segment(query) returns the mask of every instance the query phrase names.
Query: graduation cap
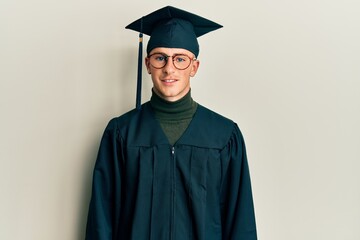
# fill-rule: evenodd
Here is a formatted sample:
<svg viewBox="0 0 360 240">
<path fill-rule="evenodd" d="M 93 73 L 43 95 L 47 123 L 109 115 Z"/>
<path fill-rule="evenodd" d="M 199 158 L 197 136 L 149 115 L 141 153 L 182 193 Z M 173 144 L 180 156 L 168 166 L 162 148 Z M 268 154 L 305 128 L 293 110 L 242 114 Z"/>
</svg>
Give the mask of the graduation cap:
<svg viewBox="0 0 360 240">
<path fill-rule="evenodd" d="M 207 33 L 222 27 L 221 25 L 202 17 L 194 14 L 171 6 L 167 6 L 151 13 L 141 18 L 126 26 L 126 29 L 130 29 L 139 32 L 138 74 L 137 81 L 136 109 L 140 109 L 141 105 L 141 86 L 142 82 L 141 78 L 142 70 L 142 40 L 143 34 L 149 35 L 150 37 L 147 47 L 147 54 L 151 53 L 151 50 L 158 47 L 175 48 L 182 48 L 190 51 L 197 57 L 199 53 L 199 46 L 197 38 Z"/>
</svg>

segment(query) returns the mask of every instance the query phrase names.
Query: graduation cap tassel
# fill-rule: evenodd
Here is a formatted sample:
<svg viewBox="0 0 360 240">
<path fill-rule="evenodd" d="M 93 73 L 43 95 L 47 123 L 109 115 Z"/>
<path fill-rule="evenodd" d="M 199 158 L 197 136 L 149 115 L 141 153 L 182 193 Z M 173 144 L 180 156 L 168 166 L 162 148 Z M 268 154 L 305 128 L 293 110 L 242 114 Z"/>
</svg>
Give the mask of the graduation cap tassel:
<svg viewBox="0 0 360 240">
<path fill-rule="evenodd" d="M 141 30 L 139 36 L 139 41 L 138 60 L 138 67 L 137 80 L 137 84 L 136 103 L 136 109 L 140 110 L 141 106 L 141 97 L 142 79 L 142 64 L 143 42 L 142 23 L 142 18 L 141 20 Z"/>
</svg>

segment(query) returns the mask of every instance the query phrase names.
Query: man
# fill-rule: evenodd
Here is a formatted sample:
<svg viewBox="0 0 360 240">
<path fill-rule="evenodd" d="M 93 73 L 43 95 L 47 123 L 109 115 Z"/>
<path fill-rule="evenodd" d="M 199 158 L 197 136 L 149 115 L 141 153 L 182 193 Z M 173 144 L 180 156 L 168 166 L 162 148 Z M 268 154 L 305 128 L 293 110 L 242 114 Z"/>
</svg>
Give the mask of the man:
<svg viewBox="0 0 360 240">
<path fill-rule="evenodd" d="M 138 240 L 146 239 L 161 240 L 181 240 L 190 239 L 213 240 L 252 240 L 257 239 L 250 179 L 244 141 L 239 129 L 235 123 L 200 105 L 191 98 L 190 78 L 194 77 L 199 67 L 197 57 L 199 53 L 198 37 L 221 26 L 213 22 L 188 12 L 172 7 L 165 7 L 139 19 L 126 27 L 150 35 L 145 62 L 147 70 L 153 80 L 153 93 L 150 101 L 123 115 L 110 121 L 104 133 L 94 171 L 92 195 L 90 204 L 86 234 L 86 239 L 107 240 L 113 239 Z"/>
</svg>

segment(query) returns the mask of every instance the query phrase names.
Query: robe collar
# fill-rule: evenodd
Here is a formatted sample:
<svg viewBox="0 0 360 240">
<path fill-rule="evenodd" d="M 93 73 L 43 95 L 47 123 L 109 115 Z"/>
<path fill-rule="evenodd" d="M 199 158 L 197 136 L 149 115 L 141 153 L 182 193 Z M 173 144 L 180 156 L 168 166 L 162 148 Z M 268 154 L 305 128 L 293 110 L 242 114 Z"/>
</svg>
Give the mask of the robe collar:
<svg viewBox="0 0 360 240">
<path fill-rule="evenodd" d="M 188 127 L 179 139 L 173 146 L 182 145 L 188 145 L 207 148 L 223 148 L 226 143 L 229 139 L 234 128 L 234 123 L 231 121 L 213 112 L 198 104 L 197 109 Z M 152 147 L 158 145 L 167 145 L 171 146 L 157 119 L 156 119 L 155 114 L 151 106 L 150 102 L 146 102 L 142 106 L 141 110 L 136 110 L 136 114 L 126 129 L 128 146 L 145 147 Z M 215 129 L 214 126 L 218 126 Z"/>
</svg>

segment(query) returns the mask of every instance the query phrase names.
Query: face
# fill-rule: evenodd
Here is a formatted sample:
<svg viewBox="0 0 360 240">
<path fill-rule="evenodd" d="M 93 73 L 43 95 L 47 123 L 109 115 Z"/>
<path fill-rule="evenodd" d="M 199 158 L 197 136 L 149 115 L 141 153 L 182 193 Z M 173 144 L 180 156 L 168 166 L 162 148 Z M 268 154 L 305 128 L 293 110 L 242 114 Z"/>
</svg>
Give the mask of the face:
<svg viewBox="0 0 360 240">
<path fill-rule="evenodd" d="M 196 76 L 195 75 L 199 66 L 199 60 L 192 60 L 189 67 L 183 70 L 176 69 L 174 65 L 171 57 L 169 57 L 166 64 L 163 68 L 159 69 L 153 67 L 149 62 L 149 58 L 145 58 L 145 62 L 148 72 L 151 76 L 153 84 L 153 89 L 156 94 L 164 99 L 168 101 L 176 101 L 182 98 L 189 92 L 190 88 L 190 77 Z M 184 49 L 174 48 L 156 48 L 151 51 L 149 55 L 156 53 L 161 53 L 168 56 L 172 56 L 176 54 L 184 54 L 192 58 L 195 56 L 189 51 Z"/>
</svg>

